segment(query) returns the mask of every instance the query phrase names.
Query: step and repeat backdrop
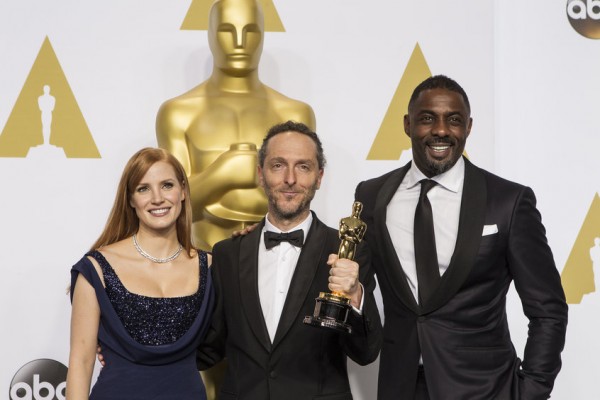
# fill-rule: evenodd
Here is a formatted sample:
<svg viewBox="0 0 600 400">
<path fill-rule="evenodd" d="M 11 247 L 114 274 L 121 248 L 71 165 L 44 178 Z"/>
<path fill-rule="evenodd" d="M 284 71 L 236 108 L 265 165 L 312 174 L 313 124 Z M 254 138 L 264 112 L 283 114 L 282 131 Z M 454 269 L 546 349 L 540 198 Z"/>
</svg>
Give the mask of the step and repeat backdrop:
<svg viewBox="0 0 600 400">
<path fill-rule="evenodd" d="M 408 98 L 416 83 L 433 74 L 445 74 L 460 82 L 470 97 L 474 125 L 466 147 L 467 157 L 477 165 L 534 189 L 570 306 L 570 318 L 563 366 L 552 397 L 559 400 L 592 400 L 600 398 L 600 333 L 600 118 L 600 1 L 592 0 L 496 0 L 416 1 L 404 0 L 261 0 L 265 13 L 265 39 L 259 70 L 259 79 L 269 87 L 312 106 L 328 160 L 322 186 L 312 207 L 332 227 L 349 214 L 356 183 L 398 167 L 411 159 L 410 143 L 401 126 Z M 146 146 L 156 146 L 155 121 L 160 104 L 187 91 L 210 77 L 213 61 L 207 38 L 207 14 L 212 0 L 132 0 L 128 1 L 4 0 L 0 4 L 0 198 L 0 356 L 0 397 L 11 399 L 63 399 L 68 356 L 70 305 L 66 292 L 70 268 L 97 238 L 106 220 L 124 163 L 136 150 Z M 375 399 L 378 362 L 366 367 L 349 367 L 356 400 Z M 518 352 L 522 354 L 528 328 L 518 297 L 512 290 L 508 299 L 511 333 Z"/>
</svg>

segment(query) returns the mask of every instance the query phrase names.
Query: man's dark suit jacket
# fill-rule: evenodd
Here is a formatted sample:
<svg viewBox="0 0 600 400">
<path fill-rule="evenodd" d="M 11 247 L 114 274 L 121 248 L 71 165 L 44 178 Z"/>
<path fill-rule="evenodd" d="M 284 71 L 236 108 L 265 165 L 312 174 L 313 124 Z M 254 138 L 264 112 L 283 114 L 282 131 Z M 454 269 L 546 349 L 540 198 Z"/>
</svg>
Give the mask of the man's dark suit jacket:
<svg viewBox="0 0 600 400">
<path fill-rule="evenodd" d="M 431 400 L 548 399 L 561 365 L 560 354 L 564 345 L 567 320 L 567 307 L 561 283 L 536 205 L 536 199 L 531 189 L 500 178 L 475 166 L 465 159 L 465 176 L 456 246 L 448 268 L 442 277 L 439 288 L 422 308 L 417 305 L 395 251 L 386 224 L 386 208 L 410 167 L 410 163 L 381 177 L 362 182 L 356 189 L 356 199 L 364 204 L 362 216 L 367 225 L 366 240 L 371 247 L 372 261 L 382 293 L 385 319 L 384 340 L 380 359 L 378 400 L 413 399 L 419 359 L 421 353 Z M 517 356 L 511 340 L 507 321 L 505 297 L 512 280 L 520 297 L 525 315 L 530 319 L 528 337 L 522 362 Z M 497 233 L 481 236 L 485 225 L 497 225 Z"/>
<path fill-rule="evenodd" d="M 212 327 L 198 353 L 198 364 L 201 370 L 207 368 L 225 356 L 227 360 L 227 368 L 219 399 L 284 400 L 352 400 L 346 366 L 347 356 L 362 366 L 377 359 L 382 341 L 382 327 L 373 294 L 375 283 L 369 264 L 368 246 L 360 246 L 356 260 L 359 264 L 360 281 L 364 287 L 364 302 L 362 316 L 352 311 L 348 319 L 354 332 L 348 335 L 325 329 L 312 327 L 303 323 L 305 315 L 312 315 L 319 292 L 328 292 L 329 267 L 326 263 L 329 254 L 337 254 L 340 242 L 337 231 L 324 225 L 313 213 L 313 221 L 303 247 L 293 276 L 273 343 L 271 343 L 261 308 L 258 291 L 257 268 L 259 241 L 263 240 L 262 230 L 264 221 L 246 236 L 224 240 L 214 246 L 212 271 L 217 300 Z"/>
</svg>

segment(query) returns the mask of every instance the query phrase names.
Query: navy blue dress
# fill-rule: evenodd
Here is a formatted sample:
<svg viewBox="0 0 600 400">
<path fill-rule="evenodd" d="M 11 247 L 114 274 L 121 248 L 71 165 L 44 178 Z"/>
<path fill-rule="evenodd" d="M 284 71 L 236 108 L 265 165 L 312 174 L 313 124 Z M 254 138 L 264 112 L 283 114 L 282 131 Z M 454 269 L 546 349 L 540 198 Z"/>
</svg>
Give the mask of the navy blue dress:
<svg viewBox="0 0 600 400">
<path fill-rule="evenodd" d="M 100 252 L 92 251 L 82 258 L 71 270 L 71 294 L 75 289 L 75 283 L 80 273 L 94 287 L 101 312 L 98 338 L 106 362 L 90 395 L 90 400 L 206 400 L 205 389 L 196 366 L 196 349 L 207 332 L 214 303 L 214 294 L 207 261 L 206 253 L 199 251 L 200 276 L 198 290 L 194 295 L 171 298 L 157 298 L 138 295 L 130 292 L 125 288 L 113 269 Z M 104 276 L 105 288 L 93 265 L 87 256 L 91 256 L 98 261 Z"/>
</svg>

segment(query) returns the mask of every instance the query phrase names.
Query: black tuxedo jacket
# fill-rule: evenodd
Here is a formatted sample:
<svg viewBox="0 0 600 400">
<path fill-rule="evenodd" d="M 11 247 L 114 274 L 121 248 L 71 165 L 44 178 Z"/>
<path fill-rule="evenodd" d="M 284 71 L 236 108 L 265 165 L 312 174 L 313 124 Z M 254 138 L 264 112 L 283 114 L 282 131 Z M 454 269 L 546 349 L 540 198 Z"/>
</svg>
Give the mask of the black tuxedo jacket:
<svg viewBox="0 0 600 400">
<path fill-rule="evenodd" d="M 303 324 L 304 316 L 312 315 L 319 292 L 328 292 L 329 267 L 326 263 L 329 254 L 338 252 L 340 242 L 337 231 L 326 226 L 313 215 L 314 219 L 302 250 L 292 279 L 273 343 L 271 343 L 261 308 L 258 291 L 257 270 L 259 241 L 263 240 L 261 233 L 265 220 L 246 236 L 228 239 L 216 244 L 214 248 L 212 270 L 217 299 L 212 327 L 198 353 L 198 364 L 201 370 L 207 368 L 225 356 L 227 360 L 227 371 L 218 399 L 285 400 L 345 400 L 352 399 L 346 368 L 347 356 L 362 365 L 372 362 L 378 355 L 382 341 L 382 327 L 373 294 L 375 283 L 369 264 L 368 248 L 364 245 L 359 248 L 356 260 L 359 264 L 360 281 L 364 287 L 364 300 L 362 316 L 352 311 L 348 319 L 354 331 L 348 335 Z"/>
<path fill-rule="evenodd" d="M 356 199 L 364 204 L 362 216 L 367 225 L 366 240 L 371 247 L 372 261 L 382 293 L 385 314 L 384 339 L 380 360 L 378 395 L 379 400 L 413 399 L 419 356 L 422 355 L 429 392 L 432 400 L 548 399 L 561 365 L 560 354 L 564 345 L 567 320 L 567 307 L 561 283 L 536 205 L 535 197 L 531 189 L 500 178 L 475 166 L 465 159 L 465 176 L 456 246 L 448 268 L 442 277 L 439 288 L 428 302 L 419 307 L 409 287 L 386 226 L 386 208 L 410 167 L 410 163 L 381 177 L 360 183 L 356 191 Z M 506 313 L 506 294 L 512 281 L 521 299 L 524 312 L 530 321 L 523 361 L 518 358 L 511 340 Z M 482 235 L 485 225 L 497 227 L 497 233 Z"/>
</svg>

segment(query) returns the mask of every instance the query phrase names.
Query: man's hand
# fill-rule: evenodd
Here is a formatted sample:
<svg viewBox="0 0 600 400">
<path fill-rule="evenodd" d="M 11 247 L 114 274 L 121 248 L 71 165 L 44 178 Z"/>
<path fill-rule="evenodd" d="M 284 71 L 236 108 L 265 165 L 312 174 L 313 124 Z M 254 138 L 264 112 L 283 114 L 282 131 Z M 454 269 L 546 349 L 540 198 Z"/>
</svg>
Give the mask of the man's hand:
<svg viewBox="0 0 600 400">
<path fill-rule="evenodd" d="M 335 254 L 330 254 L 328 260 L 327 264 L 331 266 L 328 288 L 333 292 L 339 292 L 344 294 L 350 298 L 353 307 L 360 308 L 362 297 L 362 287 L 358 281 L 359 271 L 359 265 L 355 262 L 348 259 L 341 259 Z"/>
<path fill-rule="evenodd" d="M 233 231 L 231 237 L 245 236 L 254 230 L 258 224 L 259 223 L 256 223 L 245 227 L 244 229 L 240 230 Z"/>
<path fill-rule="evenodd" d="M 97 350 L 97 358 L 100 363 L 103 366 L 101 367 L 105 367 L 106 363 L 103 356 L 101 352 L 102 350 L 100 345 L 98 343 Z"/>
</svg>

